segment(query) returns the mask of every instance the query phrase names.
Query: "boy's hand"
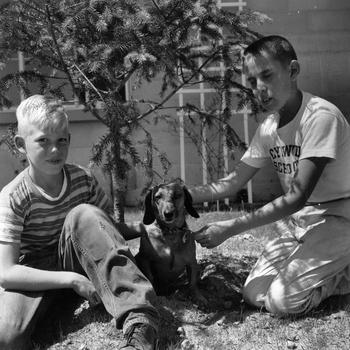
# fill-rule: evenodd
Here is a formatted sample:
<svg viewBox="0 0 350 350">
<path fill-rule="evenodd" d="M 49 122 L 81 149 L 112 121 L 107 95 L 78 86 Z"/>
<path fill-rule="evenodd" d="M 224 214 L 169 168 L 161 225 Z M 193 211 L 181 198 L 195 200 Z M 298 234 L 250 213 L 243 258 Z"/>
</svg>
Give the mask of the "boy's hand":
<svg viewBox="0 0 350 350">
<path fill-rule="evenodd" d="M 208 223 L 199 230 L 194 233 L 194 238 L 200 245 L 209 249 L 218 246 L 232 235 L 227 232 L 233 230 L 228 230 L 229 228 L 226 221 L 220 221 L 218 222 Z"/>
<path fill-rule="evenodd" d="M 86 277 L 80 274 L 76 273 L 74 273 L 74 277 L 72 283 L 72 289 L 79 295 L 85 298 L 89 301 L 91 305 L 96 305 L 100 303 L 101 303 L 101 299 L 97 293 L 95 288 L 91 281 Z"/>
</svg>

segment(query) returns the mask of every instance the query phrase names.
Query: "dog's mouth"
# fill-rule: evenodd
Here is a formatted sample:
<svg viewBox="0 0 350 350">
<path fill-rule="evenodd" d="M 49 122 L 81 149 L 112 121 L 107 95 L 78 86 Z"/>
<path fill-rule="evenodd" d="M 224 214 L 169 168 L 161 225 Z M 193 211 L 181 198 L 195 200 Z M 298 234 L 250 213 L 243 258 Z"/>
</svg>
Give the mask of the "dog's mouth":
<svg viewBox="0 0 350 350">
<path fill-rule="evenodd" d="M 176 218 L 175 212 L 165 212 L 163 213 L 164 221 L 167 223 L 172 223 Z"/>
</svg>

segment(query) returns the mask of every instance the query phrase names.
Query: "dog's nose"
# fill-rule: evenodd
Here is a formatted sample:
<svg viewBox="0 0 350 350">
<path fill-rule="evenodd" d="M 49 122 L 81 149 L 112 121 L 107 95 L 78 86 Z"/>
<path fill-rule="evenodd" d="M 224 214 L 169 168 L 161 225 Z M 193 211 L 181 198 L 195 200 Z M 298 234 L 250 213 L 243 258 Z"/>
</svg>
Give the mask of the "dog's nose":
<svg viewBox="0 0 350 350">
<path fill-rule="evenodd" d="M 164 216 L 167 221 L 171 220 L 171 218 L 172 220 L 174 216 L 174 212 L 172 211 L 170 212 L 164 212 Z"/>
</svg>

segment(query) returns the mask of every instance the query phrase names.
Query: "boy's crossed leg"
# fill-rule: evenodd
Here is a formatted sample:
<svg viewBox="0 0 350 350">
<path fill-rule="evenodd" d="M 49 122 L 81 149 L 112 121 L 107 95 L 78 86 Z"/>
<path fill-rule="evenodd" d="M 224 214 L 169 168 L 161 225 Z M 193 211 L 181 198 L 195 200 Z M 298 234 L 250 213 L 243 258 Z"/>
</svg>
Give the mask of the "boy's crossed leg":
<svg viewBox="0 0 350 350">
<path fill-rule="evenodd" d="M 134 330 L 138 325 L 149 325 L 155 332 L 145 332 L 150 338 L 141 340 L 145 349 L 155 349 L 155 338 L 158 328 L 158 313 L 152 304 L 155 294 L 150 283 L 137 267 L 134 259 L 125 241 L 108 216 L 100 209 L 92 205 L 82 204 L 70 211 L 66 218 L 61 235 L 58 254 L 60 262 L 54 267 L 46 265 L 47 269 L 64 270 L 73 271 L 87 275 L 94 285 L 106 309 L 116 320 L 117 327 L 130 337 L 130 330 Z M 0 320 L 0 348 L 8 350 L 20 350 L 30 348 L 30 339 L 38 320 L 47 310 L 54 297 L 56 291 L 34 292 L 0 291 L 0 303 L 1 307 Z M 32 264 L 37 267 L 36 263 Z"/>
</svg>

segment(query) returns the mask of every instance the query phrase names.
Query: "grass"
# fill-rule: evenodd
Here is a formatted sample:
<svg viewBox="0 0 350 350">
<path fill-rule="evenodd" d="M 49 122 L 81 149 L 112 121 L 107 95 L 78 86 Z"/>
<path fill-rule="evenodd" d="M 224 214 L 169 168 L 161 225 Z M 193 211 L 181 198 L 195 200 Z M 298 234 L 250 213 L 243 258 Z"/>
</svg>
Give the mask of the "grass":
<svg viewBox="0 0 350 350">
<path fill-rule="evenodd" d="M 160 297 L 157 304 L 161 317 L 161 328 L 160 332 L 161 350 L 216 350 L 256 350 L 302 349 L 313 350 L 350 350 L 350 316 L 348 307 L 340 297 L 333 297 L 305 317 L 280 319 L 260 310 L 253 309 L 241 302 L 240 289 L 249 271 L 267 242 L 276 236 L 276 225 L 269 225 L 232 238 L 215 249 L 209 250 L 197 246 L 197 257 L 201 267 L 200 289 L 210 302 L 210 307 L 204 309 L 194 304 L 183 290 L 168 298 Z M 67 319 L 63 313 L 59 319 L 53 318 L 53 322 L 44 322 L 38 330 L 36 350 L 48 349 L 53 350 L 108 350 L 117 349 L 122 340 L 121 331 L 115 329 L 114 321 L 102 306 L 90 307 L 87 302 L 80 302 L 73 310 L 75 314 Z M 195 230 L 209 222 L 231 218 L 240 213 L 234 212 L 211 212 L 202 214 L 199 220 L 187 219 L 191 229 Z M 140 220 L 141 212 L 135 211 L 127 214 L 127 220 Z M 135 253 L 138 248 L 138 240 L 130 242 L 131 250 Z M 62 314 L 61 305 L 58 313 Z"/>
</svg>

